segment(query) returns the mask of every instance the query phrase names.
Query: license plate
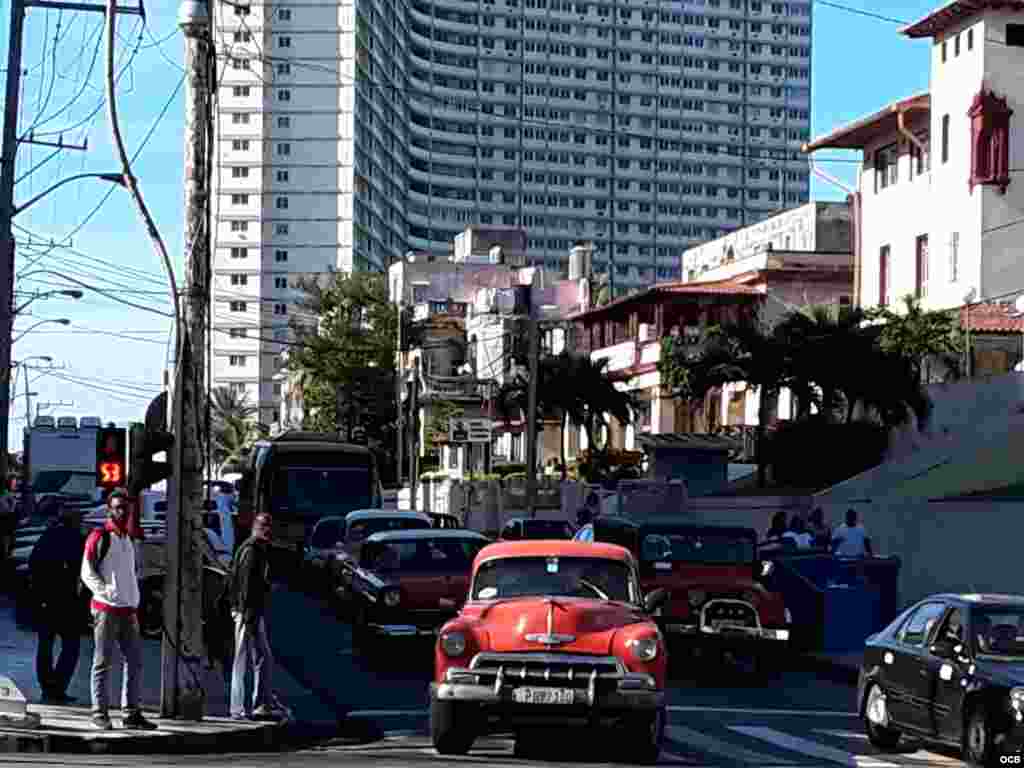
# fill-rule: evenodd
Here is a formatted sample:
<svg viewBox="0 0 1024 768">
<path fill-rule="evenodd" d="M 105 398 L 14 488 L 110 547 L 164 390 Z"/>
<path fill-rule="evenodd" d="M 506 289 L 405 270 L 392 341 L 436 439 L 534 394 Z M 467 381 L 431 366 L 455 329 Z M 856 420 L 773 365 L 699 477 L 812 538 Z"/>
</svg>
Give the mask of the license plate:
<svg viewBox="0 0 1024 768">
<path fill-rule="evenodd" d="M 516 703 L 546 705 L 571 705 L 574 700 L 574 691 L 569 689 L 525 687 L 520 687 L 513 690 L 513 698 Z"/>
</svg>

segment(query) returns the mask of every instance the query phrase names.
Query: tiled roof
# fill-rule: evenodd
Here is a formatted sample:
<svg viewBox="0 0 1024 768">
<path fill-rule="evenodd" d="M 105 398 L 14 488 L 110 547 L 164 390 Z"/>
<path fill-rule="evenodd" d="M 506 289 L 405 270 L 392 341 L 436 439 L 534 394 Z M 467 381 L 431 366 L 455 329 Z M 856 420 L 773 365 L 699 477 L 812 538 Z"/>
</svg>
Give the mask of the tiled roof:
<svg viewBox="0 0 1024 768">
<path fill-rule="evenodd" d="M 930 109 L 930 95 L 926 92 L 889 104 L 877 112 L 841 127 L 822 137 L 802 146 L 802 152 L 809 153 L 822 149 L 862 149 L 876 137 L 886 133 L 894 133 L 897 129 L 898 114 L 902 111 Z"/>
<path fill-rule="evenodd" d="M 996 9 L 1012 11 L 1024 11 L 1024 0 L 955 0 L 932 12 L 920 20 L 909 25 L 902 30 L 903 35 L 913 38 L 935 37 L 950 27 L 957 24 L 970 17 L 978 14 L 988 9 Z"/>
<path fill-rule="evenodd" d="M 593 307 L 586 311 L 570 315 L 569 319 L 578 320 L 585 316 L 604 312 L 641 300 L 653 298 L 657 294 L 688 295 L 710 295 L 727 296 L 746 295 L 757 296 L 765 294 L 763 290 L 750 286 L 742 285 L 727 281 L 684 283 L 686 282 L 669 282 L 653 285 L 643 291 L 616 299 L 604 305 Z"/>
<path fill-rule="evenodd" d="M 743 447 L 739 441 L 723 436 L 706 434 L 690 433 L 665 433 L 667 434 L 638 435 L 636 441 L 642 448 L 674 448 L 696 450 L 721 451 L 730 451 Z"/>
<path fill-rule="evenodd" d="M 961 328 L 973 332 L 1008 333 L 1024 333 L 1024 317 L 1016 317 L 1013 306 L 1002 304 L 982 304 L 960 308 Z"/>
</svg>

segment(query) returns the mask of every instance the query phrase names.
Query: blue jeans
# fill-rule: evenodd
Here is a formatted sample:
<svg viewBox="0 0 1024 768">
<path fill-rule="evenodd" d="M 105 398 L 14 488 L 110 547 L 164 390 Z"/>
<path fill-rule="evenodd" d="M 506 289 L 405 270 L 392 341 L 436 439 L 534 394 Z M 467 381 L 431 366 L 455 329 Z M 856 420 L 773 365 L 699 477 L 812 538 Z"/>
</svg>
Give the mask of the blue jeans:
<svg viewBox="0 0 1024 768">
<path fill-rule="evenodd" d="M 234 612 L 233 616 L 235 623 L 235 652 L 232 675 L 231 688 L 230 714 L 234 717 L 243 717 L 260 708 L 270 709 L 272 705 L 271 696 L 271 671 L 273 659 L 268 639 L 265 619 L 261 617 L 254 623 L 246 624 L 241 614 Z M 251 667 L 253 677 L 252 696 L 252 711 L 246 707 L 246 674 Z"/>
<path fill-rule="evenodd" d="M 109 704 L 109 675 L 112 666 L 115 646 L 119 648 L 124 662 L 124 683 L 122 697 L 122 708 L 128 715 L 141 713 L 139 696 L 142 661 L 141 650 L 141 635 L 137 616 L 133 614 L 122 614 L 93 610 L 94 630 L 94 653 L 92 673 L 92 707 L 95 714 L 107 715 Z"/>
</svg>

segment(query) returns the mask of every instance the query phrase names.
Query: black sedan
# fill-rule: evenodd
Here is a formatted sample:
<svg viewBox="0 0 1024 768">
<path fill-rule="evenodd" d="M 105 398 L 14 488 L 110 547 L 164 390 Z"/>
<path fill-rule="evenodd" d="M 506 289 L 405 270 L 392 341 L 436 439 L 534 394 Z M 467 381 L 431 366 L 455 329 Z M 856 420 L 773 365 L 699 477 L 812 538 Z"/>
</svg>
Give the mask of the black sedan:
<svg viewBox="0 0 1024 768">
<path fill-rule="evenodd" d="M 1001 765 L 1000 757 L 1019 754 L 1024 724 L 1024 596 L 943 594 L 930 597 L 906 609 L 888 627 L 867 639 L 858 684 L 858 704 L 870 741 L 881 750 L 894 750 L 904 736 L 940 743 L 961 749 L 968 764 L 976 766 Z"/>
</svg>

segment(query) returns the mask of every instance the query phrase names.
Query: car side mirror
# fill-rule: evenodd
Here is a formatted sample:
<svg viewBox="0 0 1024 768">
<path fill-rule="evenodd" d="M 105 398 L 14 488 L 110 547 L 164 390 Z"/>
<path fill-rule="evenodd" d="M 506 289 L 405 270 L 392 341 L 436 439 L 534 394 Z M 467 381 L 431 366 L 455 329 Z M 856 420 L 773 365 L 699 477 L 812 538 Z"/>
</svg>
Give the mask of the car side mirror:
<svg viewBox="0 0 1024 768">
<path fill-rule="evenodd" d="M 653 613 L 655 611 L 667 602 L 669 595 L 668 591 L 662 588 L 658 588 L 645 595 L 643 602 L 644 610 L 649 613 Z"/>
<path fill-rule="evenodd" d="M 452 599 L 448 598 L 441 598 L 439 601 L 439 606 L 441 610 L 450 611 L 458 611 L 458 605 L 456 601 Z"/>
</svg>

